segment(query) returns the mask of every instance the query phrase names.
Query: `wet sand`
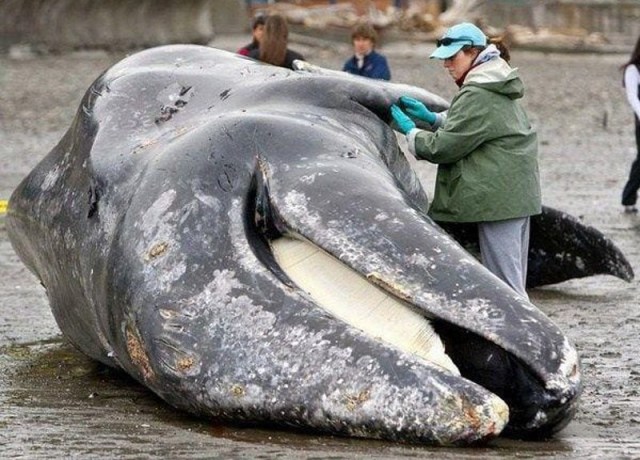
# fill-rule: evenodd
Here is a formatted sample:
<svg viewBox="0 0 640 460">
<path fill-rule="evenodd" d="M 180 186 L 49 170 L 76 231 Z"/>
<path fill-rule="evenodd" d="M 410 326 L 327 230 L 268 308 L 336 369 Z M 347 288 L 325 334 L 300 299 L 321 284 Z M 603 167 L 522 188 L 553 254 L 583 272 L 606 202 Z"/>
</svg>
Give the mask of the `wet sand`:
<svg viewBox="0 0 640 460">
<path fill-rule="evenodd" d="M 582 360 L 584 390 L 578 413 L 569 426 L 550 441 L 533 443 L 500 438 L 481 448 L 447 449 L 218 425 L 172 409 L 125 375 L 92 362 L 70 346 L 61 335 L 50 312 L 44 289 L 20 262 L 8 242 L 4 219 L 0 216 L 0 272 L 2 299 L 0 306 L 0 458 L 317 458 L 446 458 L 640 458 L 640 285 L 603 275 L 530 290 L 531 300 L 560 326 L 576 346 Z M 526 105 L 540 134 L 540 160 L 544 203 L 578 216 L 610 237 L 621 248 L 637 272 L 640 266 L 640 216 L 622 214 L 618 198 L 635 152 L 632 114 L 624 99 L 619 68 L 628 55 L 550 54 L 514 50 L 511 64 L 519 67 L 527 88 Z M 123 56 L 100 53 L 81 53 L 20 59 L 0 58 L 0 199 L 7 199 L 20 180 L 59 140 L 68 127 L 86 88 L 101 72 Z M 381 49 L 388 54 L 394 81 L 421 85 L 449 99 L 456 89 L 439 64 L 426 60 L 431 45 L 417 47 L 400 42 Z M 294 44 L 312 62 L 337 70 L 349 51 L 347 47 L 332 49 Z M 434 167 L 414 161 L 430 194 L 433 182 Z M 246 37 L 223 37 L 212 44 L 233 51 Z"/>
</svg>

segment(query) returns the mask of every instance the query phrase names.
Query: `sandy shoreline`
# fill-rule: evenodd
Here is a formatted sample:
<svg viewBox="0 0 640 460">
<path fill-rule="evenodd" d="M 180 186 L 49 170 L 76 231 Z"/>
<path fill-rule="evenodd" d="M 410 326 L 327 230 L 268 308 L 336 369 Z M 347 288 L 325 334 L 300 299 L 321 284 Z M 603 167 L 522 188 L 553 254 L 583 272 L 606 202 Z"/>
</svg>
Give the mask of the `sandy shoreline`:
<svg viewBox="0 0 640 460">
<path fill-rule="evenodd" d="M 546 456 L 568 458 L 640 458 L 640 312 L 640 285 L 602 276 L 571 281 L 530 291 L 531 300 L 556 322 L 576 345 L 582 359 L 585 389 L 576 419 L 551 442 L 535 443 L 499 439 L 487 447 L 472 449 L 444 449 L 221 426 L 178 413 L 127 377 L 89 361 L 64 342 L 50 312 L 44 290 L 20 262 L 8 243 L 4 219 L 0 217 L 0 275 L 4 284 L 0 316 L 0 453 L 2 457 L 49 458 L 72 457 L 99 458 L 363 458 L 502 458 Z M 520 69 L 527 88 L 526 105 L 539 131 L 541 171 L 544 203 L 578 216 L 610 237 L 621 248 L 637 272 L 640 265 L 640 217 L 621 214 L 619 196 L 634 154 L 632 114 L 624 99 L 618 67 L 626 60 L 627 55 L 551 54 L 515 50 L 511 62 Z M 18 59 L 0 58 L 0 199 L 6 199 L 19 181 L 60 139 L 71 122 L 84 91 L 99 74 L 122 56 L 103 53 L 79 53 Z M 423 86 L 448 99 L 456 89 L 439 64 L 427 60 L 431 46 L 393 44 L 388 51 L 394 81 Z M 301 51 L 310 62 L 338 70 L 349 53 L 349 47 L 319 47 L 293 43 L 292 48 Z M 230 36 L 217 38 L 211 45 L 232 51 L 245 42 L 247 37 Z M 430 194 L 434 169 L 423 163 L 416 165 Z"/>
</svg>

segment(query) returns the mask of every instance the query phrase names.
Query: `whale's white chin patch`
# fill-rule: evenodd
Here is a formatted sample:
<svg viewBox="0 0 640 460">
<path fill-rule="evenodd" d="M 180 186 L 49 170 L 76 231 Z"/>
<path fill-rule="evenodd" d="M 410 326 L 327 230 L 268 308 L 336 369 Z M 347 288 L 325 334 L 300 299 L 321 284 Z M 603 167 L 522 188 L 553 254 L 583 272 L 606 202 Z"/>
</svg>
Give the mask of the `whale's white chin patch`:
<svg viewBox="0 0 640 460">
<path fill-rule="evenodd" d="M 337 318 L 359 329 L 370 336 L 375 337 L 400 349 L 418 356 L 456 375 L 461 375 L 456 366 L 446 354 L 442 342 L 429 321 L 414 310 L 411 306 L 388 293 L 370 282 L 363 276 L 310 242 L 285 236 L 271 242 L 273 254 L 281 268 L 298 287 L 308 293 L 318 305 L 324 308 Z"/>
</svg>

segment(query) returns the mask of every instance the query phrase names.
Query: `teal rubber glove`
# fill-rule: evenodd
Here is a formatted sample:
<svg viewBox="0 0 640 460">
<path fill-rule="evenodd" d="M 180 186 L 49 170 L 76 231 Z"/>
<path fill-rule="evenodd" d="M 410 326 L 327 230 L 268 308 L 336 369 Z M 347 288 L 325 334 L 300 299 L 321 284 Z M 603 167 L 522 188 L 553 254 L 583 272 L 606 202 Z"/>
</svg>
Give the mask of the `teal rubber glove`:
<svg viewBox="0 0 640 460">
<path fill-rule="evenodd" d="M 409 115 L 414 117 L 417 119 L 422 120 L 432 125 L 436 122 L 436 117 L 435 113 L 431 111 L 421 102 L 417 100 L 407 96 L 403 96 L 399 98 L 401 104 Z"/>
<path fill-rule="evenodd" d="M 412 129 L 416 128 L 415 123 L 395 104 L 391 106 L 391 114 L 394 121 L 397 127 L 397 130 L 406 135 Z"/>
</svg>

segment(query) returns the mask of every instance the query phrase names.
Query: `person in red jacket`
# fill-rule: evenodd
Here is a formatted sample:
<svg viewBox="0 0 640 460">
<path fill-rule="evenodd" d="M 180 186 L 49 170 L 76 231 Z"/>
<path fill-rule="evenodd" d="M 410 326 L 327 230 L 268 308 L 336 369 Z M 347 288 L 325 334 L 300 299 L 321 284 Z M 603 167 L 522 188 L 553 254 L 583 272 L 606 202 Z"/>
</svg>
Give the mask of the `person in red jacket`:
<svg viewBox="0 0 640 460">
<path fill-rule="evenodd" d="M 252 42 L 244 46 L 237 51 L 237 53 L 242 55 L 247 56 L 255 49 L 259 48 L 260 41 L 264 33 L 264 29 L 266 20 L 266 15 L 259 15 L 254 18 L 252 25 Z"/>
</svg>

